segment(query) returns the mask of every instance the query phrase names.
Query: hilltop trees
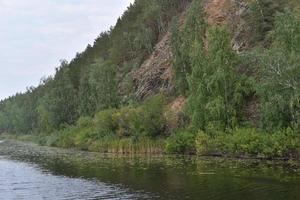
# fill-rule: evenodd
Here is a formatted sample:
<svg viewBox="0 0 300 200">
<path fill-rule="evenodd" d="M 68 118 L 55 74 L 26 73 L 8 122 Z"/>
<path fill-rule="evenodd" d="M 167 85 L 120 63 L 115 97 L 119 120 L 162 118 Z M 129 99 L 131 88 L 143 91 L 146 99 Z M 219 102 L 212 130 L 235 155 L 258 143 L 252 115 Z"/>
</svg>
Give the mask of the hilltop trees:
<svg viewBox="0 0 300 200">
<path fill-rule="evenodd" d="M 134 102 L 133 95 L 129 94 L 133 89 L 119 90 L 119 84 L 129 80 L 132 75 L 130 72 L 138 66 L 139 66 L 143 59 L 152 52 L 154 46 L 162 35 L 168 30 L 169 22 L 173 16 L 177 14 L 191 0 L 155 0 L 151 1 L 145 0 L 139 0 L 129 6 L 128 10 L 120 17 L 115 27 L 113 27 L 108 31 L 101 33 L 95 41 L 93 45 L 88 45 L 84 52 L 76 54 L 75 58 L 69 62 L 62 61 L 54 76 L 36 88 L 32 88 L 27 92 L 23 94 L 19 94 L 5 100 L 0 103 L 0 131 L 18 133 L 22 134 L 36 132 L 45 132 L 49 133 L 67 126 L 75 124 L 78 119 L 82 116 L 94 116 L 94 114 L 104 109 L 118 107 L 120 102 L 127 104 L 130 102 Z M 120 93 L 129 98 L 120 99 Z"/>
</svg>

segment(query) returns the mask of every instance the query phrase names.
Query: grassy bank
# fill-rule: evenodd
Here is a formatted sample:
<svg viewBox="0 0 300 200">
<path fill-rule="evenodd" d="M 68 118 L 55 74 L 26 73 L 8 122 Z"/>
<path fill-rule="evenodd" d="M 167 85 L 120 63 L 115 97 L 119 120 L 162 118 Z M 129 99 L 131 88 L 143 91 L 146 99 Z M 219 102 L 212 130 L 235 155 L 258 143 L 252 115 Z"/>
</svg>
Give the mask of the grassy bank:
<svg viewBox="0 0 300 200">
<path fill-rule="evenodd" d="M 192 125 L 172 128 L 170 124 L 174 124 L 175 119 L 170 114 L 165 113 L 170 113 L 162 96 L 157 96 L 139 105 L 123 107 L 119 109 L 107 109 L 96 114 L 93 118 L 89 117 L 83 117 L 78 120 L 76 124 L 62 127 L 58 130 L 40 134 L 18 135 L 2 134 L 3 138 L 16 139 L 24 141 L 32 141 L 41 145 L 68 148 L 76 148 L 82 150 L 106 153 L 133 154 L 190 154 L 202 156 L 203 155 L 214 155 L 236 157 L 246 157 L 272 159 L 278 158 L 289 159 L 299 159 L 300 151 L 300 143 L 299 134 L 294 130 L 290 128 L 269 132 L 253 128 L 237 128 L 221 131 L 217 128 L 211 127 L 206 128 L 205 132 L 192 127 Z"/>
<path fill-rule="evenodd" d="M 126 154 L 185 154 L 203 156 L 218 156 L 246 158 L 275 159 L 285 159 L 283 160 L 293 159 L 300 160 L 300 141 L 298 136 L 290 129 L 283 130 L 275 133 L 268 133 L 252 129 L 236 129 L 226 133 L 220 132 L 213 132 L 205 133 L 201 131 L 195 131 L 188 129 L 180 130 L 168 137 L 162 138 L 153 138 L 145 136 L 135 137 L 119 137 L 115 135 L 107 135 L 100 138 L 92 137 L 90 128 L 84 129 L 76 127 L 71 127 L 49 135 L 22 135 L 2 134 L 0 139 L 13 139 L 34 142 L 46 146 L 69 148 L 74 148 L 82 150 L 103 153 Z"/>
<path fill-rule="evenodd" d="M 239 128 L 225 132 L 211 130 L 206 133 L 202 131 L 184 130 L 179 131 L 166 140 L 166 151 L 170 153 L 190 153 L 200 155 L 213 155 L 235 157 L 247 157 L 271 159 L 279 158 L 284 159 L 300 159 L 300 137 L 293 130 L 287 129 L 271 133 L 251 128 Z"/>
<path fill-rule="evenodd" d="M 9 134 L 5 133 L 0 135 L 0 140 L 16 140 L 26 142 L 33 142 L 43 146 L 57 147 L 66 148 L 73 148 L 86 151 L 105 153 L 122 154 L 165 154 L 165 139 L 157 139 L 145 138 L 147 137 L 137 139 L 131 138 L 122 138 L 110 137 L 104 138 L 100 140 L 95 140 L 89 139 L 85 141 L 79 141 L 75 142 L 74 140 L 66 142 L 65 137 L 57 135 L 21 135 Z"/>
</svg>

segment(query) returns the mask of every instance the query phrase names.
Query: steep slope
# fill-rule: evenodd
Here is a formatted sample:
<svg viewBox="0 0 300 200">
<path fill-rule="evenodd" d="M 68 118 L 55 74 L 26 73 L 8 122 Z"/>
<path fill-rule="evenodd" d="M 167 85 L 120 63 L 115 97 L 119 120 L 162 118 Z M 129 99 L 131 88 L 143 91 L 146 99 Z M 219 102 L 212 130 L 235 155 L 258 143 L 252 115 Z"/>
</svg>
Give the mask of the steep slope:
<svg viewBox="0 0 300 200">
<path fill-rule="evenodd" d="M 169 31 L 155 47 L 153 52 L 148 59 L 146 59 L 139 69 L 133 72 L 136 99 L 142 100 L 151 95 L 161 92 L 171 93 L 174 88 L 173 78 L 174 78 L 171 65 L 171 56 L 170 41 L 171 35 Z"/>
<path fill-rule="evenodd" d="M 172 57 L 170 44 L 171 40 L 171 34 L 169 30 L 155 47 L 153 52 L 143 63 L 140 68 L 132 72 L 134 81 L 135 93 L 135 97 L 140 101 L 152 95 L 162 92 L 171 95 L 175 88 L 175 79 L 172 67 Z M 208 0 L 204 2 L 207 21 L 209 25 L 226 25 L 234 24 L 234 31 L 242 29 L 241 27 L 245 24 L 241 17 L 241 16 L 245 11 L 247 7 L 246 0 Z M 242 32 L 234 32 L 235 37 L 232 42 L 233 43 L 233 47 L 238 53 L 242 50 L 247 39 L 243 37 Z M 185 10 L 180 16 L 180 24 L 183 25 L 185 20 Z M 186 11 L 190 7 L 189 6 L 186 7 Z"/>
</svg>

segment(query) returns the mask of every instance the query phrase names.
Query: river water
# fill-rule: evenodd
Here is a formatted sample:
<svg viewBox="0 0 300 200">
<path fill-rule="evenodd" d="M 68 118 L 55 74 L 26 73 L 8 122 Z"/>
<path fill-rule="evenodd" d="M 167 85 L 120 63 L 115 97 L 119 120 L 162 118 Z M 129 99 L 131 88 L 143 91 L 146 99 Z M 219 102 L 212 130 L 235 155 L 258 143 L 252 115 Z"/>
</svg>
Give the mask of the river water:
<svg viewBox="0 0 300 200">
<path fill-rule="evenodd" d="M 121 199 L 170 199 L 179 200 L 188 199 L 211 200 L 294 200 L 300 199 L 300 176 L 299 167 L 275 162 L 248 161 L 213 158 L 146 156 L 117 156 L 83 152 L 72 150 L 66 150 L 42 147 L 12 142 L 0 143 L 0 200 L 42 200 L 46 199 L 53 200 L 74 200 Z"/>
</svg>

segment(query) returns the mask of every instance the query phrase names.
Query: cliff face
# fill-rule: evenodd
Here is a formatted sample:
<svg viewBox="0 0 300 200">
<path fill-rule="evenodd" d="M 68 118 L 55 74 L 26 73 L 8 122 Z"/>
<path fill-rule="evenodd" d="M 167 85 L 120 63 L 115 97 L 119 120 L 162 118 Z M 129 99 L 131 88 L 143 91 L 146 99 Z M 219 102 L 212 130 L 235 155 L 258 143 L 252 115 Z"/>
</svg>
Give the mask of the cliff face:
<svg viewBox="0 0 300 200">
<path fill-rule="evenodd" d="M 175 87 L 174 74 L 172 68 L 172 56 L 170 44 L 171 40 L 171 34 L 169 30 L 162 38 L 155 47 L 153 52 L 143 63 L 138 69 L 133 72 L 133 76 L 135 91 L 135 97 L 139 100 L 143 100 L 152 95 L 162 92 L 167 94 L 173 94 Z M 206 0 L 204 3 L 204 7 L 206 14 L 206 20 L 209 25 L 218 25 L 216 26 L 228 25 L 232 31 L 233 35 L 232 44 L 234 50 L 239 53 L 247 49 L 248 48 L 247 39 L 247 26 L 241 15 L 247 12 L 248 6 L 247 0 Z M 180 14 L 180 25 L 184 23 L 186 10 Z M 187 5 L 186 11 L 189 7 Z"/>
<path fill-rule="evenodd" d="M 147 58 L 138 70 L 134 71 L 134 75 L 135 95 L 138 100 L 142 100 L 150 96 L 159 92 L 170 93 L 174 90 L 173 76 L 171 60 L 172 57 L 170 43 L 171 35 L 169 31 L 155 47 L 153 52 L 148 59 Z"/>
<path fill-rule="evenodd" d="M 155 47 L 153 52 L 144 62 L 141 67 L 133 72 L 135 92 L 135 98 L 141 101 L 148 97 L 162 92 L 170 96 L 175 92 L 175 79 L 172 67 L 172 56 L 170 44 L 171 40 L 171 34 L 169 30 Z M 238 54 L 250 48 L 250 45 L 248 40 L 250 27 L 244 19 L 243 17 L 249 10 L 249 0 L 206 0 L 204 3 L 204 7 L 206 14 L 206 20 L 209 25 L 214 26 L 221 26 L 225 25 L 229 27 L 232 32 L 232 47 Z M 250 96 L 245 104 L 243 111 L 249 122 L 255 125 L 259 120 L 259 108 L 260 104 L 258 99 L 254 96 Z M 177 97 L 169 104 L 173 109 L 173 105 L 177 105 L 173 112 L 180 112 L 184 107 L 186 100 L 182 97 Z M 186 10 L 180 14 L 180 25 L 184 23 Z M 186 9 L 190 8 L 188 5 Z M 180 104 L 176 103 L 180 101 Z"/>
</svg>

